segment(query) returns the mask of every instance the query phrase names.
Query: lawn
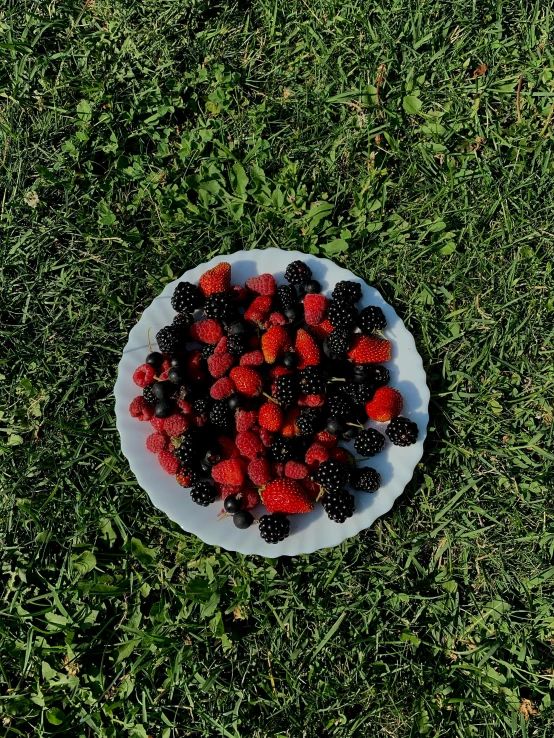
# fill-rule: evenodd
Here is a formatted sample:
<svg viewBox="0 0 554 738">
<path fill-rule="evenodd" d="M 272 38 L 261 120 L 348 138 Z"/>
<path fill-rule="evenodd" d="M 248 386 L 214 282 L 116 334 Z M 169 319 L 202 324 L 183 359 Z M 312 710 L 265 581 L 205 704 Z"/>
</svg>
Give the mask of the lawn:
<svg viewBox="0 0 554 738">
<path fill-rule="evenodd" d="M 5 0 L 0 4 L 1 466 L 0 736 L 300 738 L 414 736 L 551 738 L 554 731 L 554 513 L 553 497 L 554 313 L 554 108 L 553 5 L 548 2 L 501 2 L 277 0 Z M 416 338 L 432 392 L 430 430 L 422 462 L 395 508 L 368 531 L 334 549 L 288 559 L 246 557 L 207 546 L 159 513 L 139 488 L 119 447 L 112 393 L 119 356 L 131 326 L 168 281 L 215 254 L 271 245 L 330 256 L 374 285 L 394 305 Z"/>
</svg>

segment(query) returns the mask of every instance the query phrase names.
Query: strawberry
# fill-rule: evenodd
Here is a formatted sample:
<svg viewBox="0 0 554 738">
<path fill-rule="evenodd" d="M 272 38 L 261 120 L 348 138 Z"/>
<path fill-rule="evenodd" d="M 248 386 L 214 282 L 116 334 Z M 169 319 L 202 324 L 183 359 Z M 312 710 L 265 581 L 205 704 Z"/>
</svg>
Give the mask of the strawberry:
<svg viewBox="0 0 554 738">
<path fill-rule="evenodd" d="M 293 460 L 286 462 L 284 472 L 286 477 L 292 479 L 299 480 L 303 479 L 308 476 L 309 472 L 308 467 L 304 464 L 297 461 Z"/>
<path fill-rule="evenodd" d="M 230 289 L 231 281 L 231 265 L 226 262 L 221 262 L 214 267 L 203 274 L 198 281 L 198 286 L 205 296 L 218 292 L 225 292 Z"/>
<path fill-rule="evenodd" d="M 188 352 L 186 363 L 187 377 L 192 381 L 202 381 L 208 377 L 202 366 L 202 361 L 201 350 L 195 349 Z"/>
<path fill-rule="evenodd" d="M 246 353 L 241 356 L 239 361 L 239 365 L 244 366 L 259 366 L 264 363 L 264 358 L 263 353 L 258 349 L 254 350 Z"/>
<path fill-rule="evenodd" d="M 262 486 L 268 484 L 272 478 L 271 466 L 268 460 L 264 458 L 258 458 L 250 461 L 247 469 L 247 473 L 252 483 L 258 486 Z"/>
<path fill-rule="evenodd" d="M 230 377 L 222 377 L 213 384 L 210 389 L 210 396 L 216 400 L 222 400 L 227 398 L 234 393 L 235 389 L 234 383 Z"/>
<path fill-rule="evenodd" d="M 286 329 L 278 325 L 273 325 L 261 336 L 261 345 L 265 361 L 269 364 L 274 364 L 278 356 L 291 347 L 291 339 Z"/>
<path fill-rule="evenodd" d="M 244 319 L 255 324 L 262 325 L 269 316 L 272 304 L 272 298 L 268 296 L 257 296 L 252 302 L 244 314 Z"/>
<path fill-rule="evenodd" d="M 325 430 L 322 430 L 315 434 L 314 435 L 314 440 L 329 449 L 336 447 L 338 443 L 338 438 L 334 435 Z"/>
<path fill-rule="evenodd" d="M 249 430 L 257 421 L 257 410 L 249 410 L 249 411 L 239 408 L 235 414 L 235 420 L 236 428 L 239 433 Z"/>
<path fill-rule="evenodd" d="M 313 337 L 303 329 L 299 329 L 297 332 L 295 344 L 296 351 L 299 359 L 298 366 L 299 371 L 309 365 L 316 365 L 320 363 L 321 358 L 319 349 Z"/>
<path fill-rule="evenodd" d="M 163 469 L 170 474 L 175 475 L 179 469 L 180 465 L 179 461 L 177 460 L 172 451 L 167 450 L 161 451 L 158 455 L 158 460 Z"/>
<path fill-rule="evenodd" d="M 225 353 L 227 354 L 214 354 L 209 357 L 207 361 L 209 371 L 212 377 L 219 378 L 225 375 L 234 364 L 234 358 L 231 354 Z"/>
<path fill-rule="evenodd" d="M 281 478 L 270 483 L 262 490 L 261 495 L 263 503 L 270 513 L 279 512 L 287 514 L 305 513 L 313 510 L 313 504 L 305 490 L 299 482 L 292 479 L 285 478 Z"/>
<path fill-rule="evenodd" d="M 135 371 L 132 378 L 135 384 L 140 387 L 143 388 L 152 382 L 156 373 L 155 369 L 149 364 L 145 363 L 138 367 Z"/>
<path fill-rule="evenodd" d="M 131 403 L 129 409 L 131 416 L 141 421 L 146 421 L 151 420 L 154 414 L 153 408 L 148 405 L 142 395 L 135 398 Z"/>
<path fill-rule="evenodd" d="M 313 470 L 318 468 L 317 467 L 322 463 L 328 459 L 330 455 L 330 450 L 321 443 L 314 442 L 307 450 L 305 456 L 305 461 L 309 468 Z"/>
<path fill-rule="evenodd" d="M 311 325 L 311 332 L 317 337 L 322 340 L 326 338 L 333 332 L 334 328 L 327 318 L 317 325 Z"/>
<path fill-rule="evenodd" d="M 227 352 L 227 343 L 228 341 L 227 336 L 222 336 L 224 337 L 220 338 L 215 347 L 214 352 L 216 354 L 228 353 Z"/>
<path fill-rule="evenodd" d="M 288 321 L 284 314 L 280 312 L 271 312 L 268 321 L 270 325 L 287 325 Z"/>
<path fill-rule="evenodd" d="M 147 450 L 153 453 L 157 454 L 163 451 L 168 450 L 169 446 L 169 437 L 165 434 L 158 432 L 149 435 L 146 440 L 146 446 Z"/>
<path fill-rule="evenodd" d="M 318 294 L 307 294 L 304 298 L 304 308 L 305 322 L 309 325 L 315 326 L 321 323 L 324 319 L 328 304 L 328 300 L 324 295 Z"/>
<path fill-rule="evenodd" d="M 221 324 L 214 319 L 206 319 L 206 320 L 193 323 L 189 330 L 191 338 L 198 341 L 209 344 L 217 344 L 223 334 L 223 330 Z"/>
<path fill-rule="evenodd" d="M 368 401 L 365 406 L 366 412 L 370 419 L 380 422 L 386 422 L 397 416 L 401 413 L 403 405 L 403 397 L 399 391 L 388 386 L 384 386 L 377 389 L 372 400 Z"/>
<path fill-rule="evenodd" d="M 258 295 L 267 296 L 271 296 L 275 294 L 276 284 L 273 275 L 265 272 L 264 274 L 247 279 L 245 285 L 250 291 Z"/>
<path fill-rule="evenodd" d="M 271 379 L 276 379 L 280 376 L 286 374 L 293 374 L 292 370 L 288 369 L 281 365 L 276 365 L 271 367 L 268 373 Z"/>
<path fill-rule="evenodd" d="M 258 415 L 258 421 L 261 426 L 267 430 L 274 432 L 280 431 L 283 421 L 283 412 L 280 406 L 273 402 L 266 402 L 259 408 Z"/>
<path fill-rule="evenodd" d="M 260 427 L 259 433 L 260 439 L 265 447 L 268 448 L 272 443 L 274 439 L 274 434 L 262 427 Z"/>
<path fill-rule="evenodd" d="M 219 436 L 217 440 L 221 451 L 222 460 L 226 460 L 234 458 L 239 458 L 240 456 L 239 452 L 233 440 L 226 436 Z"/>
<path fill-rule="evenodd" d="M 281 435 L 285 437 L 293 437 L 299 435 L 299 431 L 296 425 L 296 421 L 301 411 L 297 408 L 290 408 L 286 413 L 285 419 L 281 429 Z"/>
<path fill-rule="evenodd" d="M 229 460 L 224 460 L 213 466 L 211 472 L 213 480 L 225 484 L 242 485 L 244 479 L 243 462 L 239 459 L 227 459 Z"/>
<path fill-rule="evenodd" d="M 191 420 L 180 413 L 174 413 L 165 419 L 164 420 L 164 431 L 168 436 L 175 437 L 179 436 L 191 427 Z"/>
<path fill-rule="evenodd" d="M 266 453 L 266 451 L 258 435 L 251 430 L 236 434 L 235 443 L 242 457 L 249 459 L 253 459 Z"/>
<path fill-rule="evenodd" d="M 389 341 L 374 335 L 354 334 L 353 344 L 347 353 L 348 358 L 355 363 L 362 364 L 383 363 L 389 361 L 391 357 L 391 345 Z"/>
<path fill-rule="evenodd" d="M 239 367 L 241 366 L 232 368 L 230 374 L 231 378 L 234 382 L 238 392 L 248 397 L 254 397 L 261 393 L 262 387 L 262 380 L 259 374 L 254 370 L 249 367 Z"/>
</svg>

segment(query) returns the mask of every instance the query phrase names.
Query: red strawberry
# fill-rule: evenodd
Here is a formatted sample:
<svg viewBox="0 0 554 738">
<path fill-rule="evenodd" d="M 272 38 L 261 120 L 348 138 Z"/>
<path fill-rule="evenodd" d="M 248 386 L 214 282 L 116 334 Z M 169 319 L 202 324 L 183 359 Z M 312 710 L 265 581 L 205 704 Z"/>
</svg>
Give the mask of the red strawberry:
<svg viewBox="0 0 554 738">
<path fill-rule="evenodd" d="M 152 417 L 150 420 L 151 425 L 153 426 L 155 430 L 159 432 L 163 432 L 164 428 L 164 419 L 162 418 Z"/>
<path fill-rule="evenodd" d="M 313 337 L 303 329 L 298 329 L 296 337 L 295 346 L 299 361 L 298 364 L 298 370 L 302 369 L 309 365 L 316 365 L 320 363 L 321 358 L 319 349 Z"/>
<path fill-rule="evenodd" d="M 260 366 L 264 361 L 264 357 L 262 353 L 258 348 L 254 350 L 246 353 L 241 356 L 239 361 L 239 365 L 244 366 Z"/>
<path fill-rule="evenodd" d="M 276 432 L 280 430 L 283 422 L 283 412 L 280 406 L 273 402 L 266 402 L 259 408 L 258 415 L 258 421 L 261 426 L 269 431 Z"/>
<path fill-rule="evenodd" d="M 179 436 L 184 432 L 191 427 L 191 421 L 180 413 L 175 413 L 164 420 L 164 432 L 171 437 L 175 437 Z"/>
<path fill-rule="evenodd" d="M 152 419 L 154 412 L 153 408 L 148 405 L 142 395 L 135 398 L 130 405 L 129 410 L 131 416 L 141 421 L 147 421 Z"/>
<path fill-rule="evenodd" d="M 258 435 L 250 430 L 236 434 L 235 443 L 242 457 L 249 459 L 253 459 L 266 453 L 265 449 Z"/>
<path fill-rule="evenodd" d="M 265 361 L 269 364 L 274 364 L 278 356 L 291 347 L 291 339 L 286 329 L 278 325 L 273 325 L 261 336 L 261 345 Z"/>
<path fill-rule="evenodd" d="M 201 350 L 195 349 L 189 352 L 186 360 L 187 376 L 191 381 L 202 381 L 208 377 L 202 366 L 202 361 Z"/>
<path fill-rule="evenodd" d="M 231 298 L 234 303 L 238 305 L 242 304 L 246 301 L 248 297 L 248 293 L 246 289 L 242 286 L 238 285 L 231 286 Z"/>
<path fill-rule="evenodd" d="M 250 322 L 262 325 L 269 315 L 271 311 L 272 301 L 271 297 L 267 296 L 258 296 L 251 303 L 244 315 L 244 319 Z"/>
<path fill-rule="evenodd" d="M 305 457 L 305 462 L 311 470 L 316 469 L 321 463 L 329 458 L 330 452 L 323 444 L 315 442 L 307 450 Z"/>
<path fill-rule="evenodd" d="M 293 437 L 299 434 L 298 429 L 296 425 L 296 421 L 301 411 L 297 408 L 290 408 L 287 412 L 285 418 L 281 431 L 281 435 L 285 437 Z"/>
<path fill-rule="evenodd" d="M 276 379 L 285 374 L 289 374 L 294 373 L 289 369 L 281 365 L 276 365 L 271 367 L 268 373 L 271 379 Z"/>
<path fill-rule="evenodd" d="M 175 475 L 179 469 L 180 464 L 174 455 L 172 451 L 165 450 L 159 453 L 158 456 L 158 460 L 163 469 L 170 474 Z"/>
<path fill-rule="evenodd" d="M 230 374 L 231 378 L 234 382 L 238 392 L 248 397 L 254 397 L 261 393 L 262 387 L 262 381 L 260 375 L 254 370 L 249 367 L 239 367 L 241 366 L 232 368 Z"/>
<path fill-rule="evenodd" d="M 287 318 L 280 312 L 272 312 L 269 317 L 269 325 L 286 325 L 288 322 Z"/>
<path fill-rule="evenodd" d="M 212 467 L 211 473 L 214 481 L 225 484 L 242 485 L 244 479 L 243 462 L 239 459 L 229 459 L 220 462 Z"/>
<path fill-rule="evenodd" d="M 169 446 L 169 437 L 162 433 L 157 432 L 148 436 L 146 440 L 146 447 L 149 451 L 157 454 L 163 451 L 168 450 Z"/>
<path fill-rule="evenodd" d="M 265 272 L 264 274 L 247 279 L 245 285 L 251 291 L 259 295 L 267 296 L 271 296 L 275 294 L 276 284 L 273 275 Z"/>
<path fill-rule="evenodd" d="M 380 422 L 386 422 L 399 415 L 402 410 L 403 404 L 403 398 L 400 392 L 392 387 L 385 386 L 377 389 L 372 400 L 368 401 L 365 406 L 366 412 L 370 419 Z"/>
<path fill-rule="evenodd" d="M 316 336 L 322 340 L 329 336 L 333 332 L 334 328 L 327 318 L 320 323 L 321 324 L 311 326 L 311 332 Z"/>
<path fill-rule="evenodd" d="M 235 420 L 236 428 L 239 433 L 249 430 L 257 421 L 257 410 L 250 410 L 248 411 L 241 408 L 236 411 L 235 416 Z"/>
<path fill-rule="evenodd" d="M 309 325 L 318 325 L 323 321 L 327 308 L 328 300 L 324 295 L 318 294 L 307 294 L 304 298 L 303 306 L 304 305 L 305 322 Z"/>
<path fill-rule="evenodd" d="M 216 400 L 222 400 L 227 398 L 234 393 L 235 389 L 234 383 L 230 377 L 222 377 L 213 384 L 210 389 L 210 396 Z"/>
<path fill-rule="evenodd" d="M 222 336 L 224 337 L 220 338 L 215 347 L 214 352 L 216 354 L 228 353 L 227 352 L 227 343 L 228 341 L 227 336 Z"/>
<path fill-rule="evenodd" d="M 355 334 L 352 345 L 347 354 L 349 359 L 358 364 L 362 364 L 383 363 L 389 361 L 391 357 L 391 345 L 389 341 L 374 335 Z"/>
<path fill-rule="evenodd" d="M 315 434 L 314 435 L 314 440 L 329 449 L 337 446 L 338 442 L 338 438 L 334 435 L 325 430 L 322 430 Z"/>
<path fill-rule="evenodd" d="M 223 330 L 221 324 L 214 319 L 208 319 L 196 322 L 191 325 L 189 332 L 192 339 L 209 344 L 217 344 L 223 334 Z"/>
<path fill-rule="evenodd" d="M 190 487 L 195 483 L 197 479 L 197 475 L 195 471 L 190 468 L 185 466 L 180 469 L 176 476 L 176 479 L 179 484 L 184 487 Z"/>
<path fill-rule="evenodd" d="M 308 475 L 309 471 L 306 465 L 302 463 L 297 461 L 293 460 L 286 462 L 284 471 L 286 477 L 293 479 L 298 480 L 304 479 Z"/>
<path fill-rule="evenodd" d="M 265 487 L 261 493 L 263 503 L 270 513 L 279 512 L 287 514 L 292 514 L 309 512 L 313 510 L 313 504 L 303 487 L 295 480 L 286 478 L 282 478 L 272 482 Z"/>
<path fill-rule="evenodd" d="M 227 354 L 212 354 L 207 361 L 209 373 L 215 378 L 219 378 L 225 375 L 234 364 L 234 358 L 231 354 L 225 353 Z"/>
<path fill-rule="evenodd" d="M 221 262 L 214 267 L 203 274 L 198 281 L 198 285 L 202 292 L 206 296 L 216 292 L 225 292 L 230 289 L 231 281 L 231 265 L 226 262 Z"/>
<path fill-rule="evenodd" d="M 250 461 L 247 469 L 247 473 L 252 483 L 258 486 L 263 486 L 270 482 L 272 478 L 271 467 L 269 461 L 264 458 L 258 458 Z"/>
<path fill-rule="evenodd" d="M 233 458 L 238 458 L 240 455 L 238 450 L 233 440 L 226 436 L 219 436 L 217 440 L 221 451 L 222 459 L 227 460 Z"/>
<path fill-rule="evenodd" d="M 133 380 L 135 384 L 142 388 L 146 387 L 146 386 L 152 382 L 156 373 L 154 368 L 148 364 L 143 364 L 135 370 L 133 376 Z"/>
<path fill-rule="evenodd" d="M 262 441 L 263 445 L 267 448 L 271 445 L 274 439 L 273 433 L 269 432 L 265 428 L 261 427 L 259 431 L 260 440 Z"/>
</svg>

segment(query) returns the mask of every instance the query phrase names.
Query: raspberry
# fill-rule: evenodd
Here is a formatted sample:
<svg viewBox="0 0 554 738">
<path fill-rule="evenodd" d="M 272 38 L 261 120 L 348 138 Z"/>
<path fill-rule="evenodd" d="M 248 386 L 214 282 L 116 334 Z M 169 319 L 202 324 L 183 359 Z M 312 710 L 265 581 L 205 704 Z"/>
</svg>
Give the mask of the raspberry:
<svg viewBox="0 0 554 738">
<path fill-rule="evenodd" d="M 313 510 L 313 503 L 302 486 L 296 480 L 285 478 L 281 478 L 269 483 L 262 491 L 261 495 L 263 503 L 270 513 L 279 512 L 288 514 L 292 514 L 309 512 Z"/>
<path fill-rule="evenodd" d="M 152 383 L 156 373 L 155 369 L 149 364 L 145 363 L 138 367 L 135 371 L 133 375 L 133 380 L 135 384 L 142 388 L 144 388 L 148 385 Z"/>
<path fill-rule="evenodd" d="M 299 329 L 296 336 L 295 347 L 299 358 L 298 369 L 300 370 L 309 365 L 316 365 L 320 363 L 321 357 L 319 349 L 313 337 L 304 330 L 303 329 Z"/>
<path fill-rule="evenodd" d="M 228 459 L 220 462 L 213 467 L 211 472 L 213 480 L 224 484 L 243 485 L 244 479 L 243 462 L 239 459 Z"/>
<path fill-rule="evenodd" d="M 230 289 L 231 279 L 231 265 L 226 262 L 221 262 L 214 267 L 203 274 L 198 281 L 198 285 L 200 289 L 205 296 L 218 292 L 225 292 Z"/>
<path fill-rule="evenodd" d="M 167 435 L 158 432 L 148 435 L 146 442 L 146 447 L 149 451 L 157 454 L 168 449 L 169 445 L 169 439 Z"/>
<path fill-rule="evenodd" d="M 264 458 L 258 458 L 250 461 L 247 469 L 247 473 L 252 483 L 258 486 L 262 486 L 268 484 L 272 478 L 271 467 L 269 461 Z"/>
<path fill-rule="evenodd" d="M 283 423 L 283 412 L 280 406 L 272 402 L 267 402 L 260 407 L 258 413 L 258 421 L 261 426 L 266 429 L 273 432 L 279 431 Z"/>
<path fill-rule="evenodd" d="M 176 403 L 179 408 L 185 415 L 189 415 L 193 413 L 193 408 L 190 402 L 186 400 L 177 399 Z"/>
<path fill-rule="evenodd" d="M 286 329 L 278 325 L 272 325 L 267 332 L 262 335 L 261 340 L 262 351 L 264 356 L 265 361 L 269 364 L 275 363 L 276 359 L 291 346 L 291 339 Z"/>
<path fill-rule="evenodd" d="M 176 474 L 179 468 L 180 464 L 172 451 L 166 451 L 159 452 L 158 456 L 158 460 L 163 469 L 168 473 L 174 475 Z"/>
<path fill-rule="evenodd" d="M 390 342 L 375 335 L 368 336 L 363 334 L 355 334 L 352 345 L 347 354 L 348 358 L 355 363 L 360 364 L 379 364 L 390 360 L 391 350 L 391 346 Z"/>
<path fill-rule="evenodd" d="M 264 273 L 264 274 L 247 279 L 245 284 L 248 289 L 256 294 L 266 296 L 271 296 L 275 294 L 276 286 L 275 280 L 272 274 Z"/>
<path fill-rule="evenodd" d="M 296 421 L 301 411 L 297 408 L 290 408 L 286 413 L 285 419 L 283 425 L 281 429 L 281 434 L 285 437 L 292 437 L 298 435 L 298 429 L 296 425 Z"/>
<path fill-rule="evenodd" d="M 271 311 L 272 303 L 272 298 L 268 296 L 257 296 L 252 302 L 243 316 L 245 320 L 252 323 L 261 324 L 268 318 Z"/>
<path fill-rule="evenodd" d="M 334 332 L 334 327 L 327 318 L 319 324 L 314 326 L 310 327 L 311 332 L 320 339 L 322 340 Z"/>
<path fill-rule="evenodd" d="M 300 462 L 291 460 L 291 461 L 286 462 L 284 472 L 286 477 L 293 479 L 298 480 L 304 479 L 308 475 L 309 471 L 306 465 Z"/>
<path fill-rule="evenodd" d="M 212 377 L 219 378 L 225 375 L 231 368 L 234 364 L 234 358 L 231 354 L 225 353 L 227 354 L 214 354 L 208 358 L 207 365 L 208 363 L 208 369 Z"/>
<path fill-rule="evenodd" d="M 266 448 L 270 446 L 273 442 L 274 438 L 273 434 L 265 429 L 266 428 L 261 427 L 259 431 L 260 440 L 261 440 L 263 444 Z"/>
<path fill-rule="evenodd" d="M 244 489 L 244 485 L 236 485 L 214 482 L 214 486 L 216 490 L 219 495 L 224 500 L 228 497 L 232 495 L 242 495 Z"/>
<path fill-rule="evenodd" d="M 223 460 L 227 460 L 233 458 L 238 458 L 240 455 L 238 450 L 233 440 L 226 436 L 219 436 L 217 440 L 221 451 L 221 455 Z"/>
<path fill-rule="evenodd" d="M 305 395 L 302 399 L 305 406 L 314 408 L 323 406 L 326 398 L 325 394 L 321 393 L 322 394 L 313 394 Z"/>
<path fill-rule="evenodd" d="M 217 354 L 230 353 L 227 348 L 228 340 L 227 336 L 223 336 L 217 343 L 214 350 L 205 358 L 208 358 L 211 353 Z"/>
<path fill-rule="evenodd" d="M 189 420 L 183 415 L 179 413 L 175 413 L 164 420 L 164 432 L 171 437 L 176 437 L 180 435 L 190 428 L 191 424 Z"/>
<path fill-rule="evenodd" d="M 304 310 L 305 322 L 309 325 L 319 325 L 324 319 L 327 308 L 328 301 L 325 296 L 318 294 L 307 294 L 304 299 Z"/>
<path fill-rule="evenodd" d="M 253 410 L 247 411 L 248 410 L 239 409 L 235 414 L 235 422 L 238 433 L 249 430 L 257 421 L 257 411 Z"/>
<path fill-rule="evenodd" d="M 235 443 L 241 455 L 242 456 L 248 459 L 253 459 L 265 453 L 265 448 L 257 435 L 251 431 L 244 431 L 243 433 L 238 433 L 235 439 Z"/>
<path fill-rule="evenodd" d="M 285 466 L 285 462 L 272 462 L 271 466 L 272 472 L 274 477 L 283 477 L 284 475 Z"/>
<path fill-rule="evenodd" d="M 270 325 L 285 325 L 288 323 L 287 319 L 283 313 L 279 312 L 272 312 L 269 317 L 269 321 Z"/>
<path fill-rule="evenodd" d="M 213 384 L 210 389 L 210 396 L 216 400 L 222 400 L 227 398 L 234 393 L 235 389 L 234 383 L 230 377 L 222 377 Z"/>
<path fill-rule="evenodd" d="M 329 449 L 336 447 L 338 442 L 338 438 L 334 435 L 325 430 L 315 433 L 314 438 L 316 442 L 320 443 Z"/>
<path fill-rule="evenodd" d="M 205 319 L 207 320 L 195 322 L 190 329 L 190 335 L 192 339 L 209 344 L 217 344 L 223 334 L 223 330 L 221 325 L 216 319 Z"/>
<path fill-rule="evenodd" d="M 316 442 L 311 445 L 306 452 L 305 459 L 306 464 L 312 469 L 317 469 L 319 465 L 329 459 L 329 450 L 321 443 Z"/>
<path fill-rule="evenodd" d="M 154 409 L 147 404 L 143 396 L 142 395 L 135 398 L 131 403 L 129 409 L 131 416 L 141 421 L 146 421 L 151 420 L 154 414 Z"/>
<path fill-rule="evenodd" d="M 260 375 L 254 370 L 249 367 L 239 367 L 241 366 L 232 368 L 230 374 L 231 378 L 234 382 L 238 392 L 248 397 L 254 397 L 260 393 L 262 389 L 262 381 Z"/>
<path fill-rule="evenodd" d="M 184 466 L 180 469 L 176 476 L 177 483 L 184 487 L 189 487 L 193 485 L 197 480 L 197 475 L 195 471 L 189 467 Z"/>
<path fill-rule="evenodd" d="M 163 418 L 152 417 L 150 420 L 151 425 L 153 426 L 155 430 L 159 432 L 163 432 L 165 423 L 165 419 Z"/>
<path fill-rule="evenodd" d="M 239 361 L 239 366 L 259 366 L 264 363 L 264 357 L 262 351 L 258 349 L 246 353 L 242 355 Z"/>
</svg>

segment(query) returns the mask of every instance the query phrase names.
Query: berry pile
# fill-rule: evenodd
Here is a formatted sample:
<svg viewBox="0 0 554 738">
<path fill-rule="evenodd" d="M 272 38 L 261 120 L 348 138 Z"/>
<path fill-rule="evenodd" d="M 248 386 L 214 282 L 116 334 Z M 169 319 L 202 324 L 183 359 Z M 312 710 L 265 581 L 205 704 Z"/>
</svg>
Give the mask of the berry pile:
<svg viewBox="0 0 554 738">
<path fill-rule="evenodd" d="M 363 295 L 359 282 L 338 281 L 329 300 L 305 263 L 295 260 L 284 271 L 288 284 L 278 286 L 270 273 L 249 278 L 244 286 L 232 285 L 230 264 L 223 262 L 202 274 L 197 285 L 187 282 L 178 283 L 171 301 L 176 313 L 174 321 L 156 334 L 159 351 L 152 351 L 134 373 L 133 380 L 143 391 L 130 405 L 130 415 L 154 426 L 145 446 L 182 487 L 188 488 L 193 502 L 206 507 L 219 498 L 238 529 L 248 529 L 255 520 L 250 510 L 261 502 L 269 512 L 259 519 L 259 534 L 267 543 L 277 543 L 289 536 L 289 515 L 310 512 L 319 501 L 330 519 L 341 524 L 355 513 L 355 496 L 345 487 L 361 492 L 377 492 L 381 480 L 377 470 L 366 466 L 356 467 L 356 458 L 338 443 L 352 441 L 358 456 L 369 458 L 382 451 L 387 441 L 381 431 L 364 427 L 368 420 L 389 424 L 384 431 L 390 442 L 401 447 L 417 442 L 418 425 L 401 416 L 403 396 L 389 385 L 389 372 L 382 364 L 390 359 L 391 345 L 379 332 L 387 326 L 383 312 L 378 306 L 356 307 Z"/>
</svg>

